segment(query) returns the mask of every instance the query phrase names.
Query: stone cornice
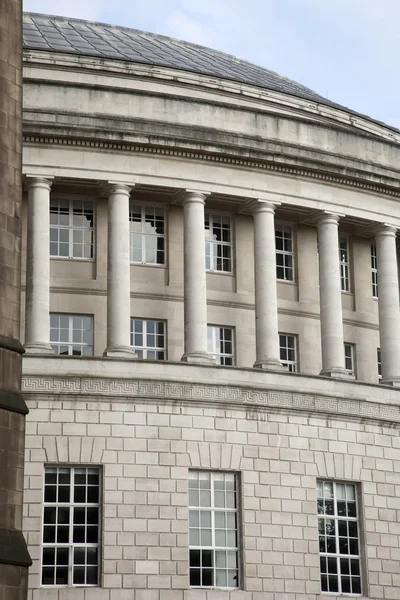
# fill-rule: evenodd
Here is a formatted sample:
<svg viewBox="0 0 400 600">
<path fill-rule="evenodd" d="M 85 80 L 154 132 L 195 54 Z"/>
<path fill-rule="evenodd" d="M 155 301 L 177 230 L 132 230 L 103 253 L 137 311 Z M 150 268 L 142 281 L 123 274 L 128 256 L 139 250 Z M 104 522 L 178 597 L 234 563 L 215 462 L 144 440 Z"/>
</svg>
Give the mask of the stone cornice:
<svg viewBox="0 0 400 600">
<path fill-rule="evenodd" d="M 257 418 L 257 412 L 276 410 L 291 411 L 334 418 L 381 421 L 382 424 L 400 426 L 400 405 L 389 404 L 361 399 L 346 399 L 328 395 L 253 388 L 236 385 L 217 385 L 170 381 L 161 381 L 141 379 L 122 379 L 79 377 L 37 376 L 25 375 L 22 388 L 26 399 L 34 400 L 36 394 L 40 400 L 56 396 L 59 400 L 68 399 L 79 402 L 84 402 L 90 400 L 109 402 L 132 402 L 145 400 L 159 404 L 161 402 L 206 405 L 235 408 L 249 411 L 249 418 Z"/>
<path fill-rule="evenodd" d="M 92 57 L 93 56 L 76 55 L 28 49 L 24 49 L 23 58 L 25 73 L 27 68 L 36 67 L 45 73 L 46 80 L 50 83 L 49 71 L 55 71 L 60 74 L 70 72 L 101 74 L 107 77 L 114 76 L 120 77 L 125 86 L 127 78 L 146 82 L 150 81 L 185 88 L 200 89 L 214 94 L 230 96 L 240 101 L 240 98 L 273 106 L 281 110 L 298 111 L 305 115 L 309 115 L 351 128 L 356 132 L 362 132 L 392 142 L 400 141 L 400 132 L 395 128 L 340 106 L 331 106 L 272 90 L 213 76 L 177 69 L 155 65 L 149 65 L 125 61 Z"/>
<path fill-rule="evenodd" d="M 109 141 L 68 137 L 53 135 L 46 135 L 25 133 L 23 137 L 24 144 L 41 145 L 52 145 L 86 148 L 94 150 L 112 150 L 122 152 L 130 152 L 140 154 L 151 154 L 183 159 L 223 164 L 243 168 L 261 170 L 322 181 L 326 183 L 364 190 L 376 194 L 400 198 L 400 188 L 381 185 L 344 176 L 301 166 L 277 163 L 249 158 L 243 158 L 221 154 L 175 148 L 171 148 L 125 142 Z"/>
</svg>

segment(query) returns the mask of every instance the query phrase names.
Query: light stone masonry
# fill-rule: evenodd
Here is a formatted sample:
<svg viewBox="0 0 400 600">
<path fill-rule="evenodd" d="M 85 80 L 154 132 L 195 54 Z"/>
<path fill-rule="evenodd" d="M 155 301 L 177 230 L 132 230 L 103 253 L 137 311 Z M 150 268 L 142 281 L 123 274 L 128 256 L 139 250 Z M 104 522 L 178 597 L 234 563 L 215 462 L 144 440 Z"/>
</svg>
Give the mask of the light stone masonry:
<svg viewBox="0 0 400 600">
<path fill-rule="evenodd" d="M 46 398 L 34 391 L 25 393 L 29 408 L 28 427 L 38 431 L 37 436 L 27 438 L 26 496 L 24 526 L 34 564 L 30 574 L 30 600 L 49 600 L 113 598 L 148 599 L 151 589 L 156 599 L 255 600 L 320 600 L 318 532 L 316 505 L 316 481 L 322 479 L 356 483 L 362 500 L 360 519 L 365 598 L 385 600 L 400 593 L 400 525 L 400 506 L 397 496 L 400 489 L 400 460 L 396 460 L 400 442 L 400 428 L 375 419 L 340 418 L 275 408 L 273 412 L 262 406 L 228 405 L 219 401 L 202 405 L 190 399 L 176 403 L 149 397 L 144 404 L 141 398 L 129 397 L 91 396 L 91 402 L 54 393 Z M 67 597 L 63 588 L 40 589 L 41 499 L 44 465 L 54 463 L 99 466 L 102 470 L 103 490 L 103 537 L 101 588 L 97 597 L 92 590 L 69 589 Z M 241 590 L 233 591 L 188 589 L 188 477 L 190 469 L 221 470 L 240 474 L 241 555 L 242 559 Z M 213 420 L 221 435 L 218 442 L 185 438 L 188 431 L 202 433 L 204 424 Z M 129 414 L 130 426 L 113 425 L 113 432 L 90 428 L 106 414 L 116 415 L 118 424 Z M 368 457 L 366 449 L 375 443 L 387 452 L 386 457 Z M 64 424 L 62 402 L 75 419 Z M 338 433 L 358 442 L 340 441 Z M 61 428 L 64 432 L 62 439 L 56 436 Z M 106 449 L 111 439 L 115 449 Z M 333 425 L 336 436 L 328 436 Z M 316 440 L 329 445 L 315 446 Z"/>
<path fill-rule="evenodd" d="M 400 401 L 399 397 L 400 325 L 396 232 L 400 225 L 399 132 L 338 106 L 293 82 L 226 56 L 162 39 L 170 51 L 167 67 L 148 49 L 161 41 L 155 36 L 100 26 L 57 17 L 26 15 L 27 47 L 25 54 L 24 168 L 26 191 L 22 207 L 22 337 L 31 353 L 24 358 L 23 388 L 30 412 L 26 425 L 27 438 L 24 528 L 33 559 L 28 600 L 325 600 L 321 590 L 316 493 L 318 480 L 352 483 L 358 489 L 363 600 L 400 599 Z M 45 465 L 97 466 L 101 472 L 101 576 L 99 587 L 41 587 L 43 476 Z M 236 473 L 239 486 L 240 590 L 189 589 L 188 478 L 192 469 Z M 49 355 L 49 314 L 92 317 L 93 351 L 91 358 Z M 58 232 L 73 242 L 94 237 L 91 252 L 49 258 L 49 202 L 54 197 L 71 202 Z M 19 314 L 16 282 L 7 271 L 20 254 L 10 234 L 19 227 L 19 210 L 0 220 L 8 291 L 0 300 L 13 310 L 7 325 L 15 338 Z M 134 341 L 162 345 L 163 360 L 136 360 L 130 345 L 130 319 L 162 321 L 159 331 Z M 77 38 L 91 35 L 100 28 L 101 58 L 75 51 Z M 211 215 L 209 240 L 215 260 L 209 273 L 205 268 L 205 211 Z M 225 346 L 217 337 L 229 327 L 226 358 L 214 357 Z M 74 208 L 84 202 L 94 210 L 87 222 Z M 129 222 L 130 201 L 142 210 L 140 219 Z M 130 263 L 130 236 L 135 239 L 136 260 Z M 63 329 L 62 336 L 79 338 L 80 332 Z M 64 32 L 59 52 L 50 50 Z M 345 358 L 344 343 L 351 345 L 352 355 Z M 208 325 L 214 326 L 215 339 L 208 339 Z M 339 236 L 347 239 L 339 257 Z"/>
</svg>

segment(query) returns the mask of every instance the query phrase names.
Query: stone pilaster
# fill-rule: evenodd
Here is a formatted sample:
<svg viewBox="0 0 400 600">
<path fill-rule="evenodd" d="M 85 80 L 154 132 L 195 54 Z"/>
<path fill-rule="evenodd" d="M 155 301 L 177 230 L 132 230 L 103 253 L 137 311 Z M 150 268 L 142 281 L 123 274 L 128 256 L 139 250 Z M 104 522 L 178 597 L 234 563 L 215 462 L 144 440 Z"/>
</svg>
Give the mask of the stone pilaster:
<svg viewBox="0 0 400 600">
<path fill-rule="evenodd" d="M 19 341 L 20 324 L 21 199 L 22 153 L 22 1 L 10 0 L 0 3 L 0 135 L 0 598 L 10 600 L 25 600 L 27 592 L 27 573 L 31 562 L 22 533 L 22 508 L 25 432 L 25 415 L 28 411 L 21 393 L 21 358 L 23 349 Z"/>
<path fill-rule="evenodd" d="M 379 314 L 380 346 L 382 369 L 382 383 L 393 386 L 400 387 L 400 324 L 398 270 L 396 248 L 396 229 L 388 225 L 381 225 L 375 232 L 377 252 L 379 295 L 378 293 Z"/>
<path fill-rule="evenodd" d="M 185 317 L 184 354 L 181 361 L 195 363 L 210 363 L 214 362 L 207 349 L 207 304 L 205 258 L 204 209 L 206 194 L 200 192 L 187 190 L 183 195 L 184 219 L 184 313 Z"/>
<path fill-rule="evenodd" d="M 130 259 L 129 236 L 129 209 L 130 187 L 124 184 L 110 182 L 108 189 L 108 258 L 107 281 L 107 347 L 103 356 L 114 358 L 126 358 L 131 359 L 137 357 L 130 345 Z"/>
<path fill-rule="evenodd" d="M 318 228 L 319 262 L 320 304 L 320 313 L 322 360 L 322 366 L 321 375 L 337 378 L 352 378 L 345 368 L 342 309 L 341 288 L 339 257 L 338 232 L 339 215 L 325 213 L 319 217 L 317 224 Z"/>
<path fill-rule="evenodd" d="M 50 344 L 50 257 L 49 253 L 50 199 L 51 179 L 37 177 L 27 177 L 28 191 L 28 224 L 27 247 L 27 263 L 25 337 L 25 352 L 33 354 L 53 354 Z"/>
</svg>

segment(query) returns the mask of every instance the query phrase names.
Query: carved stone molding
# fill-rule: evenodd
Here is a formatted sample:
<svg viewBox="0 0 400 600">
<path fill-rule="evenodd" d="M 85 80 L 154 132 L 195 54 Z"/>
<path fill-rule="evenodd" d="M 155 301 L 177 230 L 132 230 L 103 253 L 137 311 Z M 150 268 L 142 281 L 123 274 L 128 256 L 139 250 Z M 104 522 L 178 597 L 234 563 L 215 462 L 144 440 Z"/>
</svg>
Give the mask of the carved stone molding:
<svg viewBox="0 0 400 600">
<path fill-rule="evenodd" d="M 264 170 L 302 177 L 369 191 L 392 197 L 400 197 L 400 189 L 395 187 L 389 187 L 348 177 L 331 174 L 293 165 L 279 164 L 235 157 L 188 150 L 133 144 L 126 142 L 120 142 L 78 139 L 62 137 L 26 134 L 22 137 L 24 144 L 37 144 L 62 145 L 93 148 L 98 149 L 109 149 L 124 152 L 133 152 L 141 154 L 151 154 L 171 156 L 191 160 L 196 160 L 226 164 L 253 169 Z"/>
<path fill-rule="evenodd" d="M 258 409 L 290 410 L 343 418 L 368 419 L 400 424 L 400 406 L 364 400 L 347 399 L 325 396 L 282 391 L 231 386 L 147 380 L 125 380 L 78 377 L 74 378 L 46 377 L 24 376 L 22 388 L 27 400 L 33 394 L 63 396 L 68 396 L 77 396 L 79 401 L 85 401 L 85 396 L 96 396 L 96 400 L 115 401 L 143 400 L 173 402 L 215 404 L 239 406 L 247 407 L 250 405 Z"/>
</svg>

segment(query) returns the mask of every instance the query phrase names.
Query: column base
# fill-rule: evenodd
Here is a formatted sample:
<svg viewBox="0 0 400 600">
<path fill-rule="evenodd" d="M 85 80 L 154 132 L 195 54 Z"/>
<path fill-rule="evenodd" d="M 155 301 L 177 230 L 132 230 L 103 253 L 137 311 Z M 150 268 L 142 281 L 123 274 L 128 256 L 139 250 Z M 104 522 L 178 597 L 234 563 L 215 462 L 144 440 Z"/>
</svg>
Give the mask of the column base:
<svg viewBox="0 0 400 600">
<path fill-rule="evenodd" d="M 53 349 L 49 344 L 45 343 L 38 342 L 34 342 L 32 343 L 28 343 L 24 346 L 25 352 L 26 354 L 37 355 L 53 355 L 55 354 Z"/>
<path fill-rule="evenodd" d="M 350 380 L 355 380 L 355 375 L 350 373 L 344 369 L 339 367 L 334 367 L 331 369 L 322 369 L 320 372 L 320 376 L 328 377 L 337 379 Z"/>
<path fill-rule="evenodd" d="M 256 361 L 252 367 L 260 369 L 267 371 L 288 372 L 288 368 L 282 364 L 279 360 L 275 359 L 261 359 Z"/>
<path fill-rule="evenodd" d="M 180 361 L 192 364 L 216 365 L 216 359 L 210 354 L 206 352 L 193 352 L 191 353 L 184 353 Z"/>
<path fill-rule="evenodd" d="M 400 388 L 400 377 L 391 377 L 393 378 L 383 379 L 380 382 L 380 384 L 390 386 L 396 388 Z"/>
<path fill-rule="evenodd" d="M 119 358 L 133 360 L 138 359 L 137 355 L 133 349 L 129 346 L 109 346 L 103 353 L 103 357 L 119 359 Z"/>
</svg>

